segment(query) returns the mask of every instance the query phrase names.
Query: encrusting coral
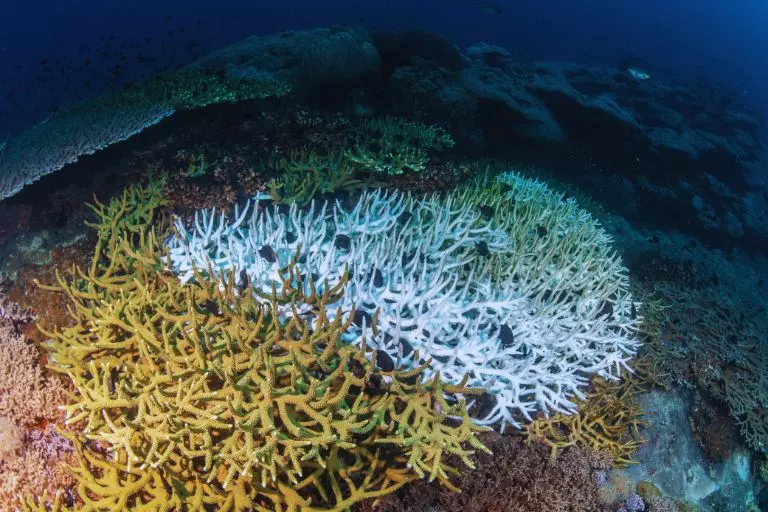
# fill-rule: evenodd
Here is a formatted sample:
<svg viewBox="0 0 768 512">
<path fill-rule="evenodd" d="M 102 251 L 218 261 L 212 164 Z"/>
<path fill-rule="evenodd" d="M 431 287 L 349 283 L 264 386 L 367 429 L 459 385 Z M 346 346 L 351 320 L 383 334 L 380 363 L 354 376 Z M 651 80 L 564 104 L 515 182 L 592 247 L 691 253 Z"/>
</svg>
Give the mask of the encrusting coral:
<svg viewBox="0 0 768 512">
<path fill-rule="evenodd" d="M 78 481 L 76 509 L 149 509 L 295 511 L 342 510 L 361 500 L 380 497 L 424 476 L 453 488 L 449 480 L 458 470 L 448 457 L 470 467 L 473 450 L 487 450 L 475 435 L 484 429 L 469 420 L 463 398 L 447 401 L 446 396 L 470 396 L 482 390 L 443 383 L 439 375 L 423 379 L 424 366 L 405 371 L 383 370 L 376 363 L 376 353 L 341 340 L 356 314 L 329 313 L 343 296 L 348 278 L 347 272 L 334 284 L 317 285 L 298 271 L 295 259 L 281 270 L 281 283 L 258 290 L 230 275 L 226 282 L 210 281 L 199 271 L 184 284 L 168 270 L 163 242 L 169 226 L 159 210 L 161 184 L 145 189 L 133 187 L 108 206 L 96 205 L 98 240 L 90 268 L 75 268 L 50 288 L 68 295 L 75 325 L 48 330 L 51 368 L 70 376 L 78 392 L 65 408 L 70 425 L 84 423 L 83 439 L 73 439 L 79 463 L 73 471 Z M 43 506 L 29 500 L 28 509 Z"/>
<path fill-rule="evenodd" d="M 53 505 L 47 497 L 53 495 L 58 491 L 64 498 L 76 482 L 66 466 L 72 462 L 73 448 L 69 441 L 56 430 L 54 426 L 50 425 L 44 430 L 26 429 L 17 429 L 17 444 L 11 451 L 8 445 L 3 444 L 3 448 L 9 453 L 5 453 L 0 461 L 0 512 L 18 511 L 21 498 L 34 493 L 44 494 L 44 498 L 39 505 L 45 507 Z M 0 443 L 6 443 L 9 439 L 5 439 L 0 431 Z M 0 427 L 0 429 L 7 428 L 7 424 Z"/>
</svg>

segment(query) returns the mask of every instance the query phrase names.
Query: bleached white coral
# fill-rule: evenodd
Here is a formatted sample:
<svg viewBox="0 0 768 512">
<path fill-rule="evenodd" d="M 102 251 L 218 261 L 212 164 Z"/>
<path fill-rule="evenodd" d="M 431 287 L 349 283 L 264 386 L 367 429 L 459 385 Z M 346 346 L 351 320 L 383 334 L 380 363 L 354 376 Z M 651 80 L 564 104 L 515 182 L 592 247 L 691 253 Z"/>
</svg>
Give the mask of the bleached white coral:
<svg viewBox="0 0 768 512">
<path fill-rule="evenodd" d="M 638 318 L 629 290 L 627 271 L 610 247 L 611 239 L 588 213 L 542 184 L 508 172 L 492 183 L 482 183 L 447 194 L 421 198 L 396 192 L 365 191 L 354 205 L 318 202 L 303 210 L 293 205 L 286 213 L 274 205 L 255 201 L 229 217 L 212 211 L 199 211 L 191 227 L 177 219 L 177 233 L 167 242 L 174 271 L 184 280 L 193 279 L 193 269 L 211 269 L 221 277 L 230 272 L 256 286 L 271 289 L 273 282 L 279 284 L 278 272 L 299 250 L 301 267 L 318 283 L 337 282 L 346 266 L 351 277 L 342 302 L 343 311 L 358 310 L 348 340 L 355 341 L 364 333 L 373 347 L 385 351 L 396 364 L 411 365 L 432 357 L 431 372 L 439 371 L 446 381 L 458 381 L 467 373 L 471 385 L 488 388 L 488 398 L 475 403 L 475 413 L 480 423 L 519 426 L 521 421 L 530 421 L 536 412 L 574 412 L 575 406 L 569 397 L 578 396 L 593 374 L 616 379 L 638 347 L 633 334 Z M 374 336 L 369 326 L 376 311 L 378 333 Z"/>
</svg>

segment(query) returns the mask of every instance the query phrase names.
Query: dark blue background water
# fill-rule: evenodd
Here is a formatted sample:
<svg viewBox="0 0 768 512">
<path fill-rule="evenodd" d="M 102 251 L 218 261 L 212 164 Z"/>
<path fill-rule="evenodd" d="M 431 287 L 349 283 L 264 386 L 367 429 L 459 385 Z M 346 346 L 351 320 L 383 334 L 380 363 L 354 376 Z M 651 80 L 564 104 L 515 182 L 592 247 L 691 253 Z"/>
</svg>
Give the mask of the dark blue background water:
<svg viewBox="0 0 768 512">
<path fill-rule="evenodd" d="M 522 60 L 565 60 L 614 66 L 622 56 L 642 57 L 657 75 L 699 85 L 721 84 L 763 113 L 768 103 L 768 2 L 756 0 L 731 1 L 719 0 L 502 0 L 495 3 L 504 9 L 500 16 L 483 11 L 475 0 L 391 0 L 384 2 L 339 0 L 307 1 L 284 0 L 273 3 L 244 0 L 201 1 L 81 0 L 29 2 L 5 0 L 0 19 L 0 137 L 36 121 L 57 105 L 90 96 L 191 60 L 195 56 L 251 35 L 345 23 L 360 24 L 370 28 L 420 28 L 439 32 L 462 47 L 480 41 L 503 45 Z"/>
</svg>

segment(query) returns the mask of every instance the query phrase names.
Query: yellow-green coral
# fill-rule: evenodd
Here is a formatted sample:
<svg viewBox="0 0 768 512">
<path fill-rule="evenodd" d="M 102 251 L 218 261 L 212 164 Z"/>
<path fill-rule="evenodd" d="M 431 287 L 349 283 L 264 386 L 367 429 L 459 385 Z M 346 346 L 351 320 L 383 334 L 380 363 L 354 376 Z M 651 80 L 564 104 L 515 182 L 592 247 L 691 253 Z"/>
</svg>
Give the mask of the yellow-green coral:
<svg viewBox="0 0 768 512">
<path fill-rule="evenodd" d="M 543 442 L 551 448 L 552 458 L 556 457 L 558 451 L 571 446 L 577 446 L 598 451 L 604 451 L 611 455 L 613 464 L 617 467 L 624 467 L 632 463 L 632 456 L 643 443 L 639 439 L 639 426 L 641 425 L 642 411 L 635 399 L 638 384 L 630 378 L 626 379 L 619 383 L 606 381 L 598 377 L 593 380 L 591 392 L 585 401 L 579 401 L 578 411 L 571 415 L 557 413 L 549 417 L 541 417 L 526 425 L 524 432 L 529 441 Z"/>
<path fill-rule="evenodd" d="M 94 204 L 87 205 L 97 217 L 95 222 L 86 221 L 85 224 L 89 227 L 97 230 L 100 242 L 115 244 L 120 238 L 117 234 L 139 234 L 145 231 L 154 221 L 161 208 L 170 205 L 169 201 L 162 195 L 166 182 L 166 177 L 161 175 L 152 178 L 145 187 L 128 187 L 121 196 L 111 201 L 108 205 L 104 205 L 94 198 Z M 94 261 L 98 262 L 100 255 L 98 252 L 94 257 Z M 114 247 L 110 247 L 110 251 L 114 251 Z"/>
<path fill-rule="evenodd" d="M 390 174 L 401 174 L 407 170 L 417 172 L 424 171 L 429 160 L 431 152 L 438 152 L 455 144 L 450 135 L 441 128 L 397 118 L 388 117 L 383 119 L 372 119 L 363 121 L 353 131 L 348 146 L 345 150 L 346 157 L 365 171 Z"/>
<path fill-rule="evenodd" d="M 95 99 L 63 107 L 57 115 L 65 114 L 81 110 L 104 109 L 131 107 L 151 107 L 166 105 L 175 109 L 193 109 L 221 103 L 232 103 L 284 95 L 290 92 L 290 85 L 280 81 L 269 78 L 258 80 L 239 78 L 231 78 L 203 70 L 182 70 L 163 74 L 147 81 Z"/>
<path fill-rule="evenodd" d="M 266 167 L 276 172 L 279 176 L 270 183 L 271 196 L 274 200 L 289 203 L 297 203 L 301 206 L 308 204 L 317 194 L 321 194 L 352 190 L 364 185 L 363 180 L 355 178 L 355 170 L 342 153 L 337 151 L 324 155 L 303 151 L 292 152 L 288 157 L 276 157 L 266 163 Z"/>
<path fill-rule="evenodd" d="M 364 120 L 354 127 L 339 148 L 330 148 L 328 153 L 324 154 L 302 150 L 295 151 L 287 156 L 274 157 L 263 165 L 278 176 L 270 182 L 270 196 L 277 201 L 306 205 L 319 194 L 355 189 L 367 185 L 373 185 L 372 174 L 398 175 L 407 171 L 420 172 L 424 170 L 432 154 L 455 145 L 450 135 L 439 127 L 389 117 L 391 118 Z"/>
<path fill-rule="evenodd" d="M 459 470 L 446 460 L 450 455 L 470 468 L 473 449 L 486 449 L 475 436 L 480 429 L 469 420 L 464 401 L 448 402 L 444 395 L 473 395 L 481 390 L 443 383 L 438 376 L 424 382 L 421 369 L 382 372 L 361 348 L 341 342 L 341 334 L 349 327 L 353 314 L 331 313 L 347 282 L 306 286 L 294 264 L 284 269 L 280 294 L 237 286 L 233 275 L 223 287 L 198 273 L 193 281 L 184 285 L 167 270 L 162 242 L 168 225 L 155 215 L 156 193 L 132 188 L 108 206 L 97 205 L 99 237 L 92 264 L 87 270 L 73 269 L 71 277 L 59 275 L 56 289 L 69 297 L 74 326 L 48 330 L 51 368 L 70 376 L 78 393 L 66 409 L 69 424 L 84 424 L 85 445 L 78 448 L 79 465 L 75 470 L 82 510 L 156 509 L 285 511 L 343 510 L 363 499 L 381 497 L 422 476 L 453 488 L 448 478 Z M 90 451 L 88 445 L 95 442 L 108 447 L 109 458 Z"/>
</svg>

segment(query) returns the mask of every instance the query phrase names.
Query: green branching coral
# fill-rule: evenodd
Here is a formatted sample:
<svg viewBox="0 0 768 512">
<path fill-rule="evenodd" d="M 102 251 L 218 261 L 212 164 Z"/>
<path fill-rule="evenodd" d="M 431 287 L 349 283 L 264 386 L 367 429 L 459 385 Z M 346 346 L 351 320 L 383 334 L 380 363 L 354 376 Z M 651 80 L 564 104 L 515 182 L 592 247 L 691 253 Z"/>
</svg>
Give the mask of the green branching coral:
<svg viewBox="0 0 768 512">
<path fill-rule="evenodd" d="M 345 150 L 346 157 L 365 171 L 390 174 L 401 174 L 408 170 L 418 172 L 425 170 L 431 154 L 453 146 L 454 142 L 450 135 L 439 127 L 397 118 L 388 117 L 383 119 L 372 119 L 363 121 L 354 130 L 350 138 L 349 146 Z"/>
<path fill-rule="evenodd" d="M 195 69 L 178 71 L 159 75 L 150 80 L 83 103 L 77 103 L 66 107 L 59 112 L 61 114 L 74 112 L 80 109 L 113 109 L 129 107 L 154 107 L 165 105 L 177 110 L 198 108 L 221 103 L 232 103 L 284 95 L 290 92 L 290 85 L 270 78 L 256 80 L 241 78 L 232 78 L 204 70 Z"/>
<path fill-rule="evenodd" d="M 297 203 L 303 207 L 319 194 L 351 190 L 363 187 L 380 185 L 380 174 L 397 175 L 407 172 L 419 173 L 424 171 L 433 154 L 454 145 L 452 137 L 441 128 L 397 118 L 388 118 L 363 120 L 354 125 L 338 147 L 329 148 L 327 153 L 322 154 L 305 150 L 297 150 L 286 156 L 276 156 L 263 164 L 266 169 L 277 176 L 270 184 L 270 194 L 273 200 L 288 203 Z"/>
<path fill-rule="evenodd" d="M 105 205 L 94 198 L 94 204 L 87 205 L 96 216 L 96 222 L 84 222 L 87 226 L 97 231 L 101 243 L 117 243 L 121 238 L 115 235 L 118 233 L 138 235 L 145 231 L 148 225 L 151 225 L 162 208 L 169 205 L 169 201 L 162 195 L 166 182 L 165 176 L 157 176 L 152 178 L 145 187 L 128 187 L 120 197 Z M 94 257 L 94 262 L 98 262 L 101 253 L 97 253 Z M 109 247 L 109 251 L 114 252 L 115 247 Z"/>
<path fill-rule="evenodd" d="M 307 283 L 294 262 L 282 271 L 280 290 L 255 290 L 231 276 L 225 285 L 209 281 L 202 272 L 184 286 L 167 270 L 162 242 L 168 231 L 152 205 L 162 204 L 158 193 L 131 189 L 108 206 L 96 205 L 100 237 L 89 269 L 73 269 L 71 276 L 60 276 L 54 289 L 69 297 L 74 326 L 48 330 L 51 368 L 70 376 L 77 391 L 74 400 L 65 408 L 69 424 L 84 424 L 84 441 L 77 442 L 79 465 L 74 469 L 83 510 L 129 509 L 301 511 L 344 510 L 360 500 L 381 497 L 420 477 L 437 480 L 451 489 L 450 477 L 458 472 L 448 457 L 472 468 L 470 457 L 475 449 L 486 450 L 476 435 L 481 429 L 468 418 L 464 400 L 446 401 L 445 395 L 474 395 L 481 390 L 443 383 L 438 375 L 428 380 L 421 378 L 424 367 L 403 371 L 382 371 L 365 349 L 343 343 L 340 336 L 349 328 L 355 313 L 327 315 L 344 293 L 347 275 L 334 285 Z M 108 447 L 108 459 L 88 448 L 95 443 Z"/>
<path fill-rule="evenodd" d="M 366 182 L 356 177 L 355 169 L 339 150 L 325 155 L 303 151 L 292 152 L 288 157 L 275 157 L 264 165 L 269 169 L 277 173 L 278 177 L 270 182 L 270 195 L 276 201 L 291 203 L 295 202 L 302 206 L 308 204 L 317 194 L 321 194 L 352 190 L 364 186 Z"/>
</svg>

